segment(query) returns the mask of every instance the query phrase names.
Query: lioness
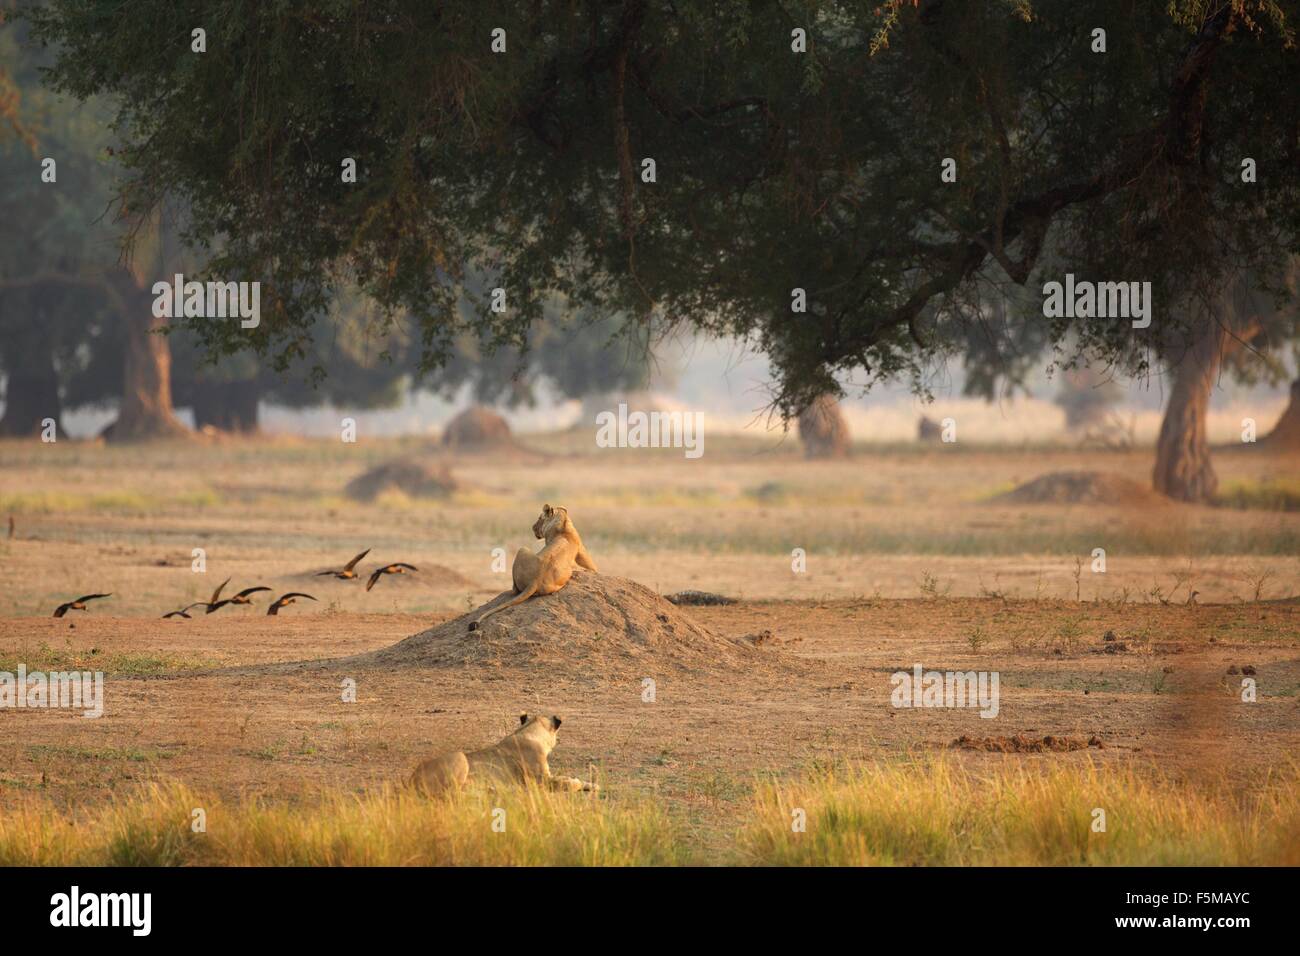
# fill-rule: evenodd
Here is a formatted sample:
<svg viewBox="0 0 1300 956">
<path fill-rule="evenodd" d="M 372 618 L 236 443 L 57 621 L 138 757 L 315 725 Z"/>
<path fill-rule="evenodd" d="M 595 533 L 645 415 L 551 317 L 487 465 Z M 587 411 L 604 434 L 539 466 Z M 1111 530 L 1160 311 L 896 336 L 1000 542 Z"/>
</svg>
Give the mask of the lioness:
<svg viewBox="0 0 1300 956">
<path fill-rule="evenodd" d="M 505 604 L 487 611 L 469 625 L 469 631 L 477 630 L 485 620 L 493 614 L 524 602 L 534 595 L 549 595 L 562 589 L 569 581 L 576 566 L 596 572 L 596 566 L 569 517 L 567 509 L 546 504 L 532 529 L 536 538 L 545 539 L 546 543 L 540 552 L 535 554 L 525 547 L 518 549 L 512 569 L 513 588 L 518 597 Z"/>
<path fill-rule="evenodd" d="M 519 784 L 531 779 L 544 783 L 553 789 L 573 791 L 598 791 L 600 786 L 576 778 L 552 776 L 548 764 L 548 755 L 557 745 L 557 732 L 562 720 L 557 716 L 531 716 L 525 713 L 520 716 L 520 727 L 495 745 L 469 753 L 455 752 L 426 759 L 416 767 L 408 784 L 426 794 L 438 794 L 463 787 L 469 779 L 482 780 L 503 784 Z"/>
</svg>

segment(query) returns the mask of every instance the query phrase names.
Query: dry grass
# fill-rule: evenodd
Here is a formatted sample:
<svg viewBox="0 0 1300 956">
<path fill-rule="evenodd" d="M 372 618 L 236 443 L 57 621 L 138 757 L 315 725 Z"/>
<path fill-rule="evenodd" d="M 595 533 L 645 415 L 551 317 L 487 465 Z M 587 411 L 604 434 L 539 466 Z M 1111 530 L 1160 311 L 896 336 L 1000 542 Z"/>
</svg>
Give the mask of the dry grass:
<svg viewBox="0 0 1300 956">
<path fill-rule="evenodd" d="M 718 864 L 825 865 L 1289 865 L 1300 863 L 1300 795 L 1295 768 L 1260 783 L 1249 795 L 1235 792 L 1224 783 L 1193 787 L 1123 769 L 1086 763 L 1039 768 L 1018 763 L 992 772 L 970 772 L 948 756 L 816 770 L 795 781 L 760 784 L 749 817 L 730 846 L 704 848 L 648 797 L 601 799 L 529 788 L 499 793 L 472 791 L 450 800 L 428 800 L 389 787 L 363 796 L 334 790 L 307 804 L 267 803 L 252 799 L 227 803 L 174 783 L 154 784 L 129 797 L 80 813 L 62 812 L 36 795 L 0 818 L 0 865 L 305 865 L 645 865 Z M 1105 810 L 1106 832 L 1093 832 L 1094 809 Z M 792 830 L 796 808 L 807 813 L 804 833 Z M 193 832 L 197 809 L 204 811 L 205 832 Z"/>
<path fill-rule="evenodd" d="M 428 800 L 390 789 L 362 796 L 341 792 L 328 793 L 309 805 L 270 804 L 251 799 L 233 803 L 198 794 L 180 783 L 154 784 L 125 799 L 79 814 L 62 814 L 36 797 L 0 817 L 0 865 L 221 866 L 591 865 L 595 866 L 660 865 L 682 862 L 680 844 L 662 811 L 645 802 L 626 803 L 526 788 L 495 794 L 471 791 L 452 801 Z M 194 832 L 195 810 L 203 811 L 205 832 Z"/>
<path fill-rule="evenodd" d="M 756 823 L 740 832 L 739 851 L 744 862 L 783 865 L 1296 865 L 1300 860 L 1300 777 L 1295 766 L 1265 781 L 1249 794 L 1236 793 L 1225 781 L 1196 786 L 1109 765 L 1054 765 L 1045 769 L 1017 761 L 991 773 L 972 773 L 948 756 L 924 756 L 900 763 L 853 765 L 812 774 L 794 783 L 768 782 L 755 794 Z M 806 831 L 793 832 L 794 810 L 806 813 Z M 1105 812 L 1105 832 L 1093 831 L 1094 811 Z"/>
</svg>

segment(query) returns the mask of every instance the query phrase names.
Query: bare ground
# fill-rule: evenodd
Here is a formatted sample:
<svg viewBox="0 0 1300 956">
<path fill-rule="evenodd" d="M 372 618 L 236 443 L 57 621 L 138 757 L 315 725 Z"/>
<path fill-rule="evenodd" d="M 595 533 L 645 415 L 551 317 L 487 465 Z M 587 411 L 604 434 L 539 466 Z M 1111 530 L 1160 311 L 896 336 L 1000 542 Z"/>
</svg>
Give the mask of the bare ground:
<svg viewBox="0 0 1300 956">
<path fill-rule="evenodd" d="M 397 779 L 429 751 L 480 746 L 508 732 L 521 710 L 551 711 L 566 718 L 553 767 L 576 774 L 594 765 L 608 788 L 655 792 L 711 839 L 734 825 L 756 778 L 842 757 L 886 757 L 918 748 L 947 748 L 960 737 L 1098 738 L 1101 747 L 1028 754 L 954 750 L 965 761 L 1133 761 L 1181 776 L 1221 770 L 1245 779 L 1300 753 L 1300 602 L 1300 561 L 1288 546 L 1300 516 L 1168 506 L 1159 516 L 1140 509 L 990 504 L 991 498 L 1029 475 L 1091 463 L 1071 455 L 971 454 L 959 470 L 936 468 L 929 453 L 810 467 L 792 458 L 734 460 L 691 471 L 671 461 L 654 482 L 637 463 L 566 460 L 528 468 L 469 461 L 452 465 L 463 489 L 449 504 L 387 499 L 362 507 L 333 496 L 367 463 L 325 469 L 310 447 L 202 449 L 211 458 L 181 466 L 160 451 L 149 469 L 107 450 L 75 448 L 69 461 L 45 464 L 26 447 L 1 446 L 0 492 L 17 515 L 17 538 L 0 542 L 0 669 L 60 665 L 108 672 L 106 714 L 94 721 L 64 711 L 0 710 L 0 809 L 35 793 L 71 807 L 108 799 L 133 783 L 164 775 L 224 794 L 253 793 L 294 800 L 326 785 L 362 788 Z M 569 504 L 603 571 L 661 594 L 694 587 L 742 598 L 733 606 L 656 608 L 642 628 L 666 624 L 703 642 L 685 661 L 662 642 L 637 655 L 602 648 L 589 619 L 554 617 L 542 603 L 499 615 L 484 636 L 499 652 L 479 654 L 458 618 L 500 594 L 507 578 L 493 569 L 492 549 L 531 543 L 526 530 L 542 500 Z M 998 671 L 1001 712 L 990 720 L 971 710 L 892 708 L 890 675 L 919 663 L 927 669 Z M 260 583 L 319 596 L 268 618 L 264 601 L 186 620 L 160 620 L 157 615 L 202 596 L 229 573 L 232 589 Z M 369 593 L 362 582 L 310 577 L 374 546 L 362 570 L 396 559 L 417 564 L 420 574 L 384 577 Z M 65 620 L 48 618 L 53 603 L 103 588 L 115 597 Z M 543 618 L 555 626 L 542 647 L 519 653 L 510 644 Z M 1106 575 L 1077 570 L 1090 541 L 1109 550 Z M 409 654 L 391 649 L 416 635 L 454 654 Z M 1242 667 L 1254 668 L 1259 701 L 1241 703 Z M 1138 476 L 1145 463 L 1118 455 L 1106 468 Z M 1259 477 L 1279 465 L 1237 461 L 1242 477 Z M 192 547 L 207 549 L 208 573 L 191 573 Z M 806 548 L 807 573 L 791 571 L 793 547 Z M 356 703 L 342 700 L 347 680 L 356 681 Z"/>
</svg>

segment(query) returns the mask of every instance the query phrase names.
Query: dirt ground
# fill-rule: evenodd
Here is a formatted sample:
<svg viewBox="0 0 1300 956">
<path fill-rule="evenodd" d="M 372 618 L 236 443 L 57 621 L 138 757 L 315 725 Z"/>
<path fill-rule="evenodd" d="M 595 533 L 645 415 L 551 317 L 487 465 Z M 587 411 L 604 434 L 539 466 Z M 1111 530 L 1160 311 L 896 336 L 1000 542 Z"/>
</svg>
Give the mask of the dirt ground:
<svg viewBox="0 0 1300 956">
<path fill-rule="evenodd" d="M 592 767 L 607 788 L 657 793 L 707 839 L 732 827 L 758 777 L 843 757 L 873 758 L 948 746 L 960 736 L 1098 737 L 1101 748 L 1027 755 L 959 751 L 965 761 L 1134 761 L 1177 776 L 1211 772 L 1250 777 L 1300 752 L 1300 514 L 1173 506 L 1006 505 L 991 499 L 1039 473 L 1096 466 L 1140 480 L 1150 461 L 1140 454 L 968 450 L 955 468 L 931 451 L 860 452 L 846 463 L 806 464 L 792 447 L 725 449 L 700 463 L 573 452 L 541 461 L 449 460 L 461 490 L 438 502 L 387 495 L 362 505 L 341 497 L 347 480 L 411 447 L 381 442 L 355 452 L 318 443 L 252 442 L 140 450 L 0 443 L 0 516 L 14 514 L 15 537 L 0 541 L 0 669 L 88 669 L 107 673 L 105 714 L 94 721 L 63 710 L 0 709 L 0 810 L 35 792 L 71 807 L 108 799 L 132 783 L 166 775 L 215 792 L 298 799 L 325 785 L 364 788 L 399 778 L 431 751 L 485 745 L 511 730 L 521 710 L 558 713 L 566 720 L 552 768 L 579 776 Z M 736 604 L 675 609 L 714 635 L 756 646 L 744 667 L 677 662 L 651 652 L 629 667 L 571 667 L 558 646 L 533 657 L 417 667 L 364 657 L 485 603 L 508 586 L 492 554 L 534 543 L 528 530 L 542 502 L 568 505 L 603 573 L 628 578 L 662 594 L 692 587 L 740 598 Z M 920 663 L 926 670 L 997 671 L 1001 680 L 1000 711 L 891 707 L 891 675 Z M 228 575 L 227 593 L 256 584 L 317 595 L 267 617 L 265 599 L 186 620 L 158 616 L 208 594 Z M 370 546 L 362 575 L 382 562 L 409 561 L 419 572 L 366 584 L 312 576 Z M 1296 473 L 1294 460 L 1222 455 L 1224 480 L 1255 481 Z M 49 616 L 56 603 L 99 590 L 114 596 L 60 620 Z M 1243 667 L 1257 685 L 1257 701 L 1241 702 Z M 1106 549 L 1106 573 L 1091 571 L 1093 548 Z M 207 571 L 192 571 L 193 548 L 205 549 Z M 807 571 L 791 570 L 802 548 Z"/>
</svg>

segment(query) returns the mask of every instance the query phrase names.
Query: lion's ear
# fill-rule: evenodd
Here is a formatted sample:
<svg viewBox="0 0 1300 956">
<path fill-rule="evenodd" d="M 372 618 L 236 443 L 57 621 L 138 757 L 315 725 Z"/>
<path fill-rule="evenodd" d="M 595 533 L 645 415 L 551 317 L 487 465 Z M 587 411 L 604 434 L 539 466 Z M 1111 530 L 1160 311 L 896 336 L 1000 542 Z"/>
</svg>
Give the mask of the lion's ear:
<svg viewBox="0 0 1300 956">
<path fill-rule="evenodd" d="M 547 515 L 552 514 L 554 509 L 548 503 L 543 505 L 543 513 Z"/>
<path fill-rule="evenodd" d="M 559 716 L 552 716 L 553 725 L 553 729 L 556 730 L 561 726 L 562 720 Z"/>
<path fill-rule="evenodd" d="M 520 724 L 523 725 L 528 722 L 529 716 L 527 713 L 522 713 L 520 716 Z"/>
</svg>

